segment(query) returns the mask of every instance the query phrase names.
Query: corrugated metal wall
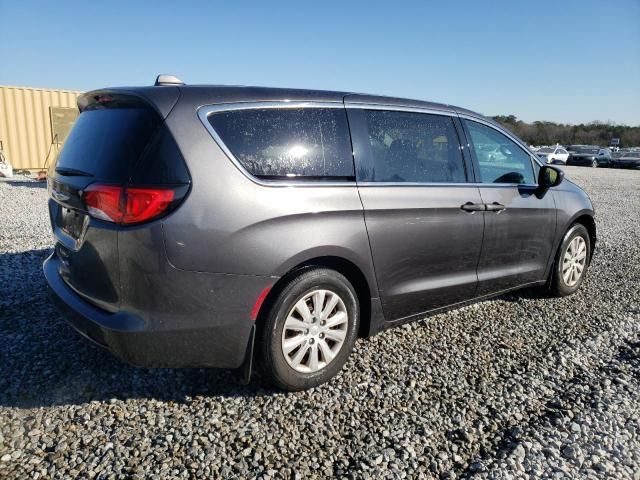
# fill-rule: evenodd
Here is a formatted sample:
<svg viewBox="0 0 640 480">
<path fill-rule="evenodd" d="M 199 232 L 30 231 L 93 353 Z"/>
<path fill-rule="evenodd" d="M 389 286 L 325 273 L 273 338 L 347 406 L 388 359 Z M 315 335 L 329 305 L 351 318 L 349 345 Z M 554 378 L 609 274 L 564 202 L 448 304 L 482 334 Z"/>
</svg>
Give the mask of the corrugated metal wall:
<svg viewBox="0 0 640 480">
<path fill-rule="evenodd" d="M 61 90 L 0 86 L 0 138 L 2 142 L 5 156 L 15 169 L 36 169 L 43 168 L 48 154 L 50 163 L 57 153 L 59 146 L 52 143 L 50 107 L 67 107 L 76 108 L 77 97 L 83 92 Z"/>
</svg>

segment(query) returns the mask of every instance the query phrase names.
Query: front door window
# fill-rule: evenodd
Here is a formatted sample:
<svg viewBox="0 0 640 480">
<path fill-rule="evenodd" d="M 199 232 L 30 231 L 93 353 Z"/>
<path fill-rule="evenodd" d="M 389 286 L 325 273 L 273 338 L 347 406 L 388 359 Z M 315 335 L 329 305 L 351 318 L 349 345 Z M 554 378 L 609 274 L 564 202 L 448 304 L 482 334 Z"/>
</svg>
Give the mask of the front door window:
<svg viewBox="0 0 640 480">
<path fill-rule="evenodd" d="M 503 134 L 488 126 L 474 121 L 464 120 L 470 135 L 472 146 L 475 152 L 479 167 L 481 183 L 532 184 L 535 184 L 532 162 L 529 154 L 513 141 Z"/>
</svg>

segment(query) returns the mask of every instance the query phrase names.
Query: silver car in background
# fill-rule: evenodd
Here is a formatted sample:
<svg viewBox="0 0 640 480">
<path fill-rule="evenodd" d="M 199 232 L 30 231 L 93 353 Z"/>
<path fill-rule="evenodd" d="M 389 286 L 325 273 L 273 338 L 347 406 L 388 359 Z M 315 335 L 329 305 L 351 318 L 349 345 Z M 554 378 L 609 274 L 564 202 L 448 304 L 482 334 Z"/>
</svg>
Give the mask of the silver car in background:
<svg viewBox="0 0 640 480">
<path fill-rule="evenodd" d="M 542 147 L 535 151 L 538 156 L 544 163 L 551 164 L 558 164 L 565 165 L 569 156 L 567 150 L 559 146 L 554 147 Z"/>
</svg>

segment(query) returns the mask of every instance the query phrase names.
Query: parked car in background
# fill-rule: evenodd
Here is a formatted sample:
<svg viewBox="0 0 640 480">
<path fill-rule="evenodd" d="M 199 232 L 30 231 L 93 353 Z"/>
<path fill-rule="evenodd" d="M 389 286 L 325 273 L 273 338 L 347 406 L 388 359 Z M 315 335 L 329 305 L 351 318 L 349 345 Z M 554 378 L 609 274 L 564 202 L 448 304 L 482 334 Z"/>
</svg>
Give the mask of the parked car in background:
<svg viewBox="0 0 640 480">
<path fill-rule="evenodd" d="M 560 146 L 553 147 L 543 147 L 539 149 L 535 152 L 545 163 L 552 164 L 566 164 L 569 154 L 567 150 Z"/>
<path fill-rule="evenodd" d="M 596 167 L 607 167 L 610 165 L 611 155 L 611 151 L 607 148 L 603 148 L 598 146 L 588 145 L 574 145 L 567 147 L 569 155 L 566 165 L 572 165 Z"/>
<path fill-rule="evenodd" d="M 640 167 L 640 151 L 619 151 L 612 154 L 610 166 L 614 168 L 633 168 Z"/>
<path fill-rule="evenodd" d="M 586 193 L 555 167 L 542 164 L 523 142 L 494 121 L 469 110 L 430 102 L 339 92 L 248 87 L 186 86 L 174 78 L 159 79 L 154 87 L 104 89 L 83 94 L 77 102 L 81 113 L 48 175 L 49 211 L 56 246 L 42 268 L 55 300 L 71 324 L 86 337 L 130 363 L 148 366 L 241 368 L 248 379 L 253 360 L 278 387 L 292 391 L 324 383 L 342 369 L 358 336 L 368 336 L 411 320 L 522 287 L 545 286 L 553 295 L 566 296 L 576 292 L 585 278 L 596 240 L 594 210 Z"/>
</svg>

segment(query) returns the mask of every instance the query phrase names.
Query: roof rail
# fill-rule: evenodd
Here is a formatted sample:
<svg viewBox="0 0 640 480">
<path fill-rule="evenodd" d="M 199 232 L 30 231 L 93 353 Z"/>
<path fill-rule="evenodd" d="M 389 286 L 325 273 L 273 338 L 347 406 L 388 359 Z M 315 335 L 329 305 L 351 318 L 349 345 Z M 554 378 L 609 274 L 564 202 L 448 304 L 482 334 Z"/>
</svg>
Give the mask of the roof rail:
<svg viewBox="0 0 640 480">
<path fill-rule="evenodd" d="M 179 85 L 185 85 L 185 83 L 177 77 L 172 75 L 165 74 L 161 74 L 157 76 L 154 86 L 158 86 Z"/>
</svg>

